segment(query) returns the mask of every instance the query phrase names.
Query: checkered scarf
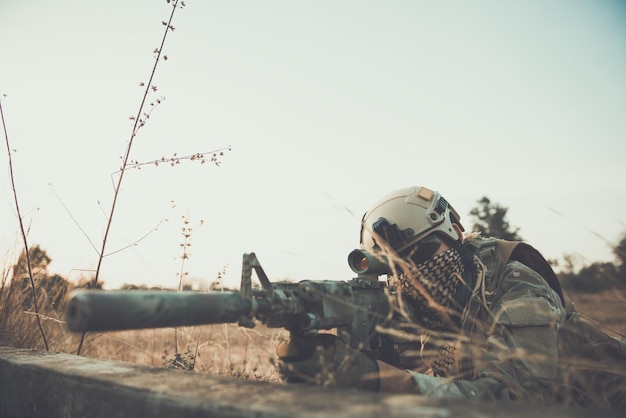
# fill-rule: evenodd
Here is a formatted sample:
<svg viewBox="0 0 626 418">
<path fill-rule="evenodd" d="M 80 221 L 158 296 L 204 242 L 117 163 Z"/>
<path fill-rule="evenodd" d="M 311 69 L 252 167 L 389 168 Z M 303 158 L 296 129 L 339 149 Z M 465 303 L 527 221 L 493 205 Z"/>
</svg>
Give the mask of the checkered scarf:
<svg viewBox="0 0 626 418">
<path fill-rule="evenodd" d="M 465 269 L 460 252 L 455 247 L 431 258 L 422 264 L 414 266 L 402 274 L 391 279 L 391 284 L 396 286 L 401 293 L 404 300 L 414 309 L 415 317 L 421 326 L 431 330 L 437 330 L 448 329 L 453 323 L 452 313 L 458 309 L 456 298 L 458 290 L 462 283 Z"/>
<path fill-rule="evenodd" d="M 425 328 L 422 337 L 421 359 L 429 365 L 436 376 L 447 376 L 448 371 L 456 360 L 456 350 L 460 336 L 455 337 L 459 330 L 458 319 L 470 296 L 476 280 L 483 280 L 484 267 L 478 258 L 459 247 L 451 249 L 433 257 L 422 264 L 409 268 L 404 274 L 390 278 L 390 284 L 396 286 L 404 302 L 411 306 L 416 323 Z M 465 279 L 469 280 L 467 286 L 463 285 Z"/>
</svg>

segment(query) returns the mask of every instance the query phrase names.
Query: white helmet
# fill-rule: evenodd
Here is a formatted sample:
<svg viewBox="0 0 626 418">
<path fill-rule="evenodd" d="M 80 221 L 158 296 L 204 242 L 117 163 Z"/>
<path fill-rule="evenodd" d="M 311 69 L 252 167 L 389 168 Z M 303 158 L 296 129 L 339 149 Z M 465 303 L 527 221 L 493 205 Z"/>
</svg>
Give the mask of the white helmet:
<svg viewBox="0 0 626 418">
<path fill-rule="evenodd" d="M 454 209 L 437 191 L 433 191 L 425 187 L 419 187 L 406 188 L 394 191 L 383 197 L 368 211 L 363 215 L 360 238 L 361 248 L 370 253 L 381 249 L 380 240 L 384 241 L 394 250 L 399 253 L 425 238 L 437 233 L 455 242 L 460 239 L 452 224 L 457 224 L 462 231 L 465 231 L 460 222 L 460 217 Z"/>
</svg>

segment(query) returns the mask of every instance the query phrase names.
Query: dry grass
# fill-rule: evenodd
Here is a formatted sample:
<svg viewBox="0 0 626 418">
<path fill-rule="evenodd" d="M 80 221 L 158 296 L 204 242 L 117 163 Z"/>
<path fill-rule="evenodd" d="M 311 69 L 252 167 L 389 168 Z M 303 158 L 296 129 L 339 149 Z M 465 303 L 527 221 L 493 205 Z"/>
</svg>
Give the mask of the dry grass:
<svg viewBox="0 0 626 418">
<path fill-rule="evenodd" d="M 626 292 L 615 289 L 613 290 L 607 290 L 597 293 L 570 293 L 569 295 L 579 312 L 596 321 L 604 327 L 611 331 L 615 332 L 626 338 Z"/>
<path fill-rule="evenodd" d="M 176 340 L 173 328 L 86 334 L 81 355 L 94 358 L 128 362 L 158 367 L 167 367 L 238 378 L 274 382 L 281 381 L 273 364 L 277 342 L 288 337 L 287 331 L 280 329 L 271 329 L 259 324 L 251 329 L 240 327 L 236 323 L 178 328 Z M 18 282 L 5 282 L 0 286 L 0 345 L 43 350 L 45 348 L 34 317 L 30 288 Z M 70 333 L 62 320 L 59 299 L 67 290 L 58 286 L 50 290 L 39 287 L 38 294 L 43 325 L 51 351 L 59 352 L 76 353 L 81 335 Z M 625 298 L 622 292 L 615 290 L 594 294 L 570 294 L 579 311 L 615 332 L 626 335 L 626 314 L 623 308 Z M 591 382 L 597 388 L 606 386 Z M 42 279 L 35 279 L 41 285 Z"/>
<path fill-rule="evenodd" d="M 222 324 L 197 327 L 179 328 L 179 355 L 188 360 L 195 357 L 195 370 L 208 373 L 234 375 L 249 378 L 275 379 L 271 358 L 275 356 L 275 348 L 278 341 L 287 337 L 289 333 L 282 329 L 270 329 L 261 324 L 252 329 L 243 328 L 235 324 Z M 167 360 L 175 360 L 176 350 L 174 336 L 174 329 L 164 329 L 111 332 L 88 335 L 82 354 L 89 357 L 125 361 L 156 366 L 166 365 Z M 23 283 L 5 282 L 0 286 L 0 345 L 39 349 L 45 349 L 36 325 L 32 301 L 31 289 Z M 578 310 L 610 330 L 626 336 L 626 295 L 617 289 L 596 293 L 575 293 L 570 295 Z M 48 339 L 51 351 L 76 353 L 79 336 L 68 331 L 63 321 L 60 303 L 68 288 L 57 286 L 51 290 L 38 288 L 44 330 Z"/>
<path fill-rule="evenodd" d="M 284 329 L 270 329 L 260 324 L 251 329 L 240 327 L 236 324 L 220 324 L 177 329 L 177 346 L 173 328 L 87 334 L 80 354 L 89 357 L 129 362 L 160 367 L 169 367 L 221 375 L 235 376 L 248 379 L 278 381 L 272 362 L 279 339 L 288 337 Z M 45 350 L 43 339 L 37 326 L 33 306 L 32 291 L 25 280 L 8 281 L 4 279 L 0 285 L 0 345 Z M 51 283 L 48 276 L 36 277 L 40 316 L 50 351 L 76 353 L 82 335 L 69 332 L 62 318 L 62 301 L 68 289 L 67 282 L 62 281 Z"/>
<path fill-rule="evenodd" d="M 173 329 L 154 329 L 88 334 L 83 345 L 82 355 L 87 357 L 128 362 L 159 367 L 168 367 L 218 375 L 234 376 L 247 379 L 278 382 L 278 378 L 271 360 L 275 357 L 275 348 L 279 340 L 288 336 L 283 329 L 270 329 L 260 325 L 253 329 L 242 328 L 235 324 L 222 324 L 183 328 L 178 329 L 179 346 L 178 354 L 175 346 Z M 50 346 L 50 351 L 75 353 L 81 336 L 68 332 L 63 324 L 55 317 L 43 317 L 43 324 Z M 33 315 L 27 312 L 21 312 L 22 319 L 13 323 L 17 325 L 14 334 L 22 337 L 14 340 L 13 346 L 43 350 L 43 344 L 35 324 Z M 0 344 L 5 346 L 7 334 L 3 333 Z"/>
<path fill-rule="evenodd" d="M 108 359 L 162 367 L 168 367 L 220 375 L 234 376 L 253 380 L 278 381 L 272 362 L 278 340 L 287 336 L 283 329 L 269 329 L 260 325 L 251 330 L 234 324 L 222 324 L 193 327 L 178 328 L 179 347 L 178 354 L 174 343 L 174 329 L 155 329 L 89 334 L 85 341 L 82 355 L 95 358 Z"/>
</svg>

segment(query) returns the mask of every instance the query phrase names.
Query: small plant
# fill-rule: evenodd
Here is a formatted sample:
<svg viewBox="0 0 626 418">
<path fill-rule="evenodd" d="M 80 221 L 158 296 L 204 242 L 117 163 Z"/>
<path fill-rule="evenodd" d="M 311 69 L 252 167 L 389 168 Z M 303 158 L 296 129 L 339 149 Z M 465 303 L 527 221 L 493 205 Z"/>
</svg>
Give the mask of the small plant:
<svg viewBox="0 0 626 418">
<path fill-rule="evenodd" d="M 183 222 L 183 226 L 181 229 L 181 234 L 183 237 L 183 242 L 179 245 L 182 249 L 180 272 L 176 273 L 179 279 L 177 291 L 181 291 L 185 289 L 185 279 L 188 278 L 188 273 L 185 269 L 185 263 L 190 255 L 189 249 L 191 246 L 191 238 L 193 229 L 190 225 L 190 221 L 188 215 L 184 215 L 182 218 Z M 178 328 L 174 328 L 174 335 L 175 355 L 179 356 Z M 200 226 L 204 223 L 201 219 Z"/>
<path fill-rule="evenodd" d="M 166 1 L 171 4 L 172 8 L 168 21 L 162 21 L 165 30 L 159 47 L 154 49 L 155 59 L 149 79 L 147 83 L 141 82 L 139 87 L 145 87 L 144 93 L 136 115 L 128 117 L 133 124 L 130 136 L 124 154 L 119 157 L 122 161 L 119 171 L 113 174 L 119 174 L 114 184 L 114 193 L 100 249 L 98 253 L 98 260 L 92 287 L 97 287 L 102 264 L 105 257 L 121 250 L 109 253 L 105 252 L 124 176 L 129 169 L 138 169 L 147 164 L 153 164 L 158 167 L 160 163 L 168 163 L 172 166 L 178 165 L 182 160 L 198 161 L 202 164 L 209 162 L 218 167 L 221 163 L 220 158 L 230 147 L 208 152 L 197 153 L 181 157 L 176 154 L 169 158 L 162 157 L 158 160 L 142 162 L 130 158 L 133 145 L 140 129 L 145 126 L 152 113 L 163 102 L 164 97 L 158 98 L 146 105 L 149 94 L 156 93 L 158 89 L 154 82 L 155 73 L 160 62 L 167 60 L 167 56 L 162 54 L 167 35 L 175 30 L 172 24 L 175 11 L 180 8 L 184 8 L 185 3 L 178 0 Z M 188 255 L 187 248 L 189 244 L 185 240 L 183 251 L 183 262 L 181 266 L 179 290 L 185 274 L 184 269 L 184 261 Z M 85 335 L 83 333 L 76 354 L 80 354 Z M 178 353 L 178 346 L 177 335 L 175 331 L 176 353 Z"/>
<path fill-rule="evenodd" d="M 162 37 L 160 47 L 155 50 L 155 59 L 149 79 L 147 84 L 139 84 L 146 87 L 136 115 L 130 118 L 133 122 L 132 130 L 123 156 L 118 178 L 114 188 L 114 193 L 103 237 L 100 251 L 93 281 L 93 287 L 97 286 L 103 260 L 106 253 L 106 249 L 108 238 L 111 228 L 121 187 L 126 169 L 130 162 L 130 157 L 134 142 L 140 129 L 145 125 L 155 107 L 154 103 L 150 103 L 151 110 L 147 112 L 144 110 L 149 92 L 157 92 L 157 86 L 153 84 L 154 77 L 158 66 L 163 48 L 169 32 L 174 30 L 172 23 L 175 12 L 179 7 L 179 0 L 174 0 L 168 22 L 162 22 L 166 28 Z M 80 354 L 86 333 L 83 333 L 78 347 L 77 354 Z M 158 99 L 155 103 L 160 104 L 162 100 Z"/>
<path fill-rule="evenodd" d="M 183 370 L 188 371 L 194 370 L 195 364 L 196 353 L 191 353 L 191 349 L 188 345 L 185 349 L 184 353 L 175 353 L 173 357 L 168 359 L 164 358 L 165 361 L 164 366 L 166 368 Z"/>
</svg>

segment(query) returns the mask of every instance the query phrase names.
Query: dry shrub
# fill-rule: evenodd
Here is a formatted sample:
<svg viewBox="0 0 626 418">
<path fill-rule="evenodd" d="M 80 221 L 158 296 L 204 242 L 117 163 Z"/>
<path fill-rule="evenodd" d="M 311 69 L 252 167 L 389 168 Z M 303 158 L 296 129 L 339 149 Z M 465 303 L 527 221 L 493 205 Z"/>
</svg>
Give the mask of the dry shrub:
<svg viewBox="0 0 626 418">
<path fill-rule="evenodd" d="M 34 299 L 31 285 L 28 277 L 22 277 L 15 280 L 7 280 L 8 274 L 4 275 L 0 290 L 0 345 L 44 350 L 45 346 L 42 336 L 36 324 L 36 317 L 34 309 Z M 34 274 L 34 281 L 42 326 L 48 340 L 50 351 L 66 351 L 68 334 L 62 320 L 62 302 L 68 289 L 68 283 L 59 276 L 48 276 L 44 274 Z"/>
</svg>

